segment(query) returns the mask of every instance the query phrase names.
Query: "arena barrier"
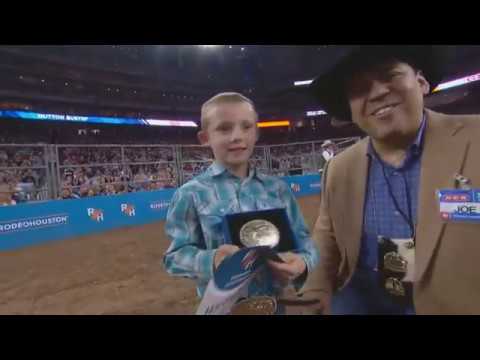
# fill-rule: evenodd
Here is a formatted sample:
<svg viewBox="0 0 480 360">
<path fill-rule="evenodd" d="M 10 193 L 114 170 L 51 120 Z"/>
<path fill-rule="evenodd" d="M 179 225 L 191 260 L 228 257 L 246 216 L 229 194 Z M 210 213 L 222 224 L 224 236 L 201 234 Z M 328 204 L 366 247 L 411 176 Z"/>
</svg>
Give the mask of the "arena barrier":
<svg viewBox="0 0 480 360">
<path fill-rule="evenodd" d="M 112 196 L 101 196 L 69 200 L 58 200 L 42 202 L 20 204 L 16 206 L 10 206 L 0 207 L 0 251 L 7 251 L 55 240 L 60 240 L 97 233 L 128 226 L 137 226 L 158 221 L 165 220 L 169 203 L 176 189 L 167 189 L 156 191 L 130 193 Z M 316 194 L 320 193 L 320 174 L 283 177 L 296 197 Z"/>
</svg>

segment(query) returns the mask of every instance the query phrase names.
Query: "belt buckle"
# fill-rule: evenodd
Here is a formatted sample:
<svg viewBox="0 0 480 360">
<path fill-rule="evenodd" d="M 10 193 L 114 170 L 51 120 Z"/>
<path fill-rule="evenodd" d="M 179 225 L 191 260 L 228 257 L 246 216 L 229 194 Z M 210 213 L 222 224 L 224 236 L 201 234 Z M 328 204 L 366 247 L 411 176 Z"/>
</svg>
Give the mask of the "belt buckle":
<svg viewBox="0 0 480 360">
<path fill-rule="evenodd" d="M 274 297 L 266 296 L 255 296 L 240 301 L 234 305 L 229 315 L 275 315 L 277 308 L 277 302 Z"/>
<path fill-rule="evenodd" d="M 390 277 L 386 279 L 385 283 L 385 287 L 386 291 L 392 295 L 399 297 L 404 297 L 406 294 L 405 288 L 402 282 L 398 279 L 393 277 Z"/>
<path fill-rule="evenodd" d="M 402 273 L 406 273 L 407 271 L 407 267 L 408 263 L 401 255 L 396 252 L 389 252 L 384 255 L 384 267 L 385 269 L 393 272 Z"/>
</svg>

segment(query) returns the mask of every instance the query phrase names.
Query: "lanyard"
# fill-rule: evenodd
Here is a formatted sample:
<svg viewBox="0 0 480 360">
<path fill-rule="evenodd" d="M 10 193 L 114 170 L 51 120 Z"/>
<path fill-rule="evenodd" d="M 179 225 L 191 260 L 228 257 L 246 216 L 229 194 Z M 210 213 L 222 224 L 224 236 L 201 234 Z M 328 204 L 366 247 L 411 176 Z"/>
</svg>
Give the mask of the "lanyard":
<svg viewBox="0 0 480 360">
<path fill-rule="evenodd" d="M 389 195 L 393 203 L 395 208 L 400 214 L 407 224 L 409 225 L 411 234 L 411 238 L 415 241 L 414 236 L 415 233 L 412 213 L 412 209 L 409 189 L 407 181 L 404 174 L 401 173 L 405 184 L 406 190 L 406 198 L 407 202 L 408 214 L 406 214 L 400 207 L 395 197 L 389 180 L 386 174 L 384 164 L 380 161 L 384 178 L 388 189 Z"/>
</svg>

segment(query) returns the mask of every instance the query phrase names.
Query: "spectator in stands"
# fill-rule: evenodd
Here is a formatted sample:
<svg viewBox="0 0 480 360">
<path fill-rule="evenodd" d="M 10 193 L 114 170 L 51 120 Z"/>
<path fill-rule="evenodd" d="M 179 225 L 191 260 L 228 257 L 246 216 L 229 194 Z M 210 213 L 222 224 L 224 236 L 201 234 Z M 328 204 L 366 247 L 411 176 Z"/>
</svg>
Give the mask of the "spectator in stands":
<svg viewBox="0 0 480 360">
<path fill-rule="evenodd" d="M 83 175 L 83 171 L 81 168 L 77 168 L 74 172 L 73 176 L 72 185 L 76 187 L 81 185 L 86 182 L 84 182 L 82 177 Z"/>
<path fill-rule="evenodd" d="M 123 184 L 115 184 L 114 186 L 116 194 L 122 194 L 126 192 L 125 187 L 125 185 Z"/>
<path fill-rule="evenodd" d="M 162 181 L 166 181 L 171 178 L 171 174 L 170 169 L 164 168 L 160 168 L 158 171 L 158 179 Z"/>
<path fill-rule="evenodd" d="M 145 174 L 144 169 L 143 167 L 140 167 L 137 174 L 134 177 L 134 185 L 137 190 L 147 189 L 148 184 L 149 180 L 148 176 Z"/>
<path fill-rule="evenodd" d="M 35 189 L 35 178 L 33 177 L 32 170 L 24 170 L 21 174 L 17 183 L 15 187 L 16 192 L 15 195 L 20 201 L 24 202 L 28 201 L 33 200 Z"/>
<path fill-rule="evenodd" d="M 11 183 L 8 183 L 6 178 L 5 177 L 0 179 L 0 206 L 3 206 L 16 205 L 17 202 L 15 201 L 13 196 L 14 194 L 14 190 Z"/>
<path fill-rule="evenodd" d="M 322 155 L 325 160 L 325 162 L 329 160 L 334 157 L 337 151 L 337 150 L 336 146 L 334 142 L 330 140 L 326 140 L 322 145 Z"/>
<path fill-rule="evenodd" d="M 42 152 L 40 151 L 35 151 L 32 157 L 32 166 L 35 167 L 42 166 L 44 165 L 44 161 L 42 157 Z"/>
<path fill-rule="evenodd" d="M 8 161 L 8 153 L 4 150 L 0 150 L 0 161 L 2 161 L 2 160 L 6 162 Z"/>
<path fill-rule="evenodd" d="M 21 182 L 34 185 L 36 183 L 35 178 L 33 175 L 33 171 L 30 169 L 23 171 Z"/>
<path fill-rule="evenodd" d="M 83 198 L 88 196 L 89 186 L 85 183 L 78 187 L 77 190 L 75 192 L 79 197 Z"/>
<path fill-rule="evenodd" d="M 336 145 L 331 140 L 327 140 L 322 143 L 321 148 L 321 156 L 317 156 L 318 162 L 318 164 L 317 164 L 319 172 L 322 173 L 326 162 L 335 156 L 337 149 Z"/>
<path fill-rule="evenodd" d="M 154 183 L 154 190 L 161 190 L 170 186 L 169 185 L 166 180 L 159 180 Z"/>
<path fill-rule="evenodd" d="M 111 196 L 109 195 L 115 195 L 116 193 L 114 185 L 110 184 L 107 184 L 105 187 L 105 195 Z"/>
<path fill-rule="evenodd" d="M 31 160 L 28 158 L 24 157 L 21 163 L 21 167 L 31 167 L 32 165 Z"/>
<path fill-rule="evenodd" d="M 4 150 L 0 150 L 0 167 L 1 165 L 3 167 L 8 166 L 8 161 L 9 157 L 7 152 Z"/>
<path fill-rule="evenodd" d="M 67 180 L 68 177 L 73 178 L 74 173 L 74 169 L 72 168 L 64 168 L 63 170 L 63 174 L 64 180 Z"/>
<path fill-rule="evenodd" d="M 62 182 L 62 187 L 66 187 L 73 186 L 72 180 L 72 176 L 66 176 Z"/>
<path fill-rule="evenodd" d="M 95 172 L 95 175 L 92 182 L 93 184 L 100 185 L 105 183 L 105 177 L 103 171 L 105 171 L 105 169 L 99 168 L 97 168 Z"/>
<path fill-rule="evenodd" d="M 74 199 L 79 197 L 77 196 L 75 196 L 72 192 L 71 188 L 69 187 L 64 187 L 60 195 L 59 200 Z"/>
<path fill-rule="evenodd" d="M 23 161 L 23 157 L 21 153 L 19 152 L 18 152 L 14 155 L 13 160 L 11 166 L 18 167 L 22 166 Z"/>
</svg>

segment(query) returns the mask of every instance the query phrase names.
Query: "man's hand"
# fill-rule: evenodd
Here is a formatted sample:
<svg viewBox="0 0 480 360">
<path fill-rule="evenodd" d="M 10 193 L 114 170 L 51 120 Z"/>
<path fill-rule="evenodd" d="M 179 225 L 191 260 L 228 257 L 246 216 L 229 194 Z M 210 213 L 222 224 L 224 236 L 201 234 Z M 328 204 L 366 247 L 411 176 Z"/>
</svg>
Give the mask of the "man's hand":
<svg viewBox="0 0 480 360">
<path fill-rule="evenodd" d="M 267 263 L 271 270 L 273 275 L 278 282 L 283 286 L 287 286 L 288 284 L 296 279 L 305 272 L 306 268 L 306 263 L 300 255 L 289 252 L 277 254 L 283 259 L 284 263 L 277 262 L 270 260 Z"/>
<path fill-rule="evenodd" d="M 233 245 L 221 245 L 217 250 L 214 257 L 214 268 L 217 269 L 218 267 L 225 258 L 232 255 L 241 249 L 237 246 Z"/>
</svg>

